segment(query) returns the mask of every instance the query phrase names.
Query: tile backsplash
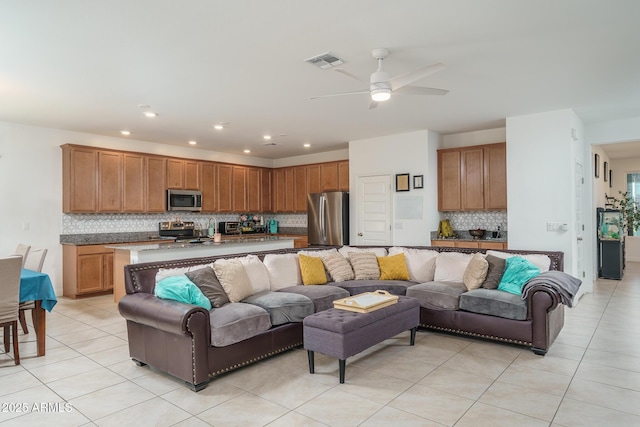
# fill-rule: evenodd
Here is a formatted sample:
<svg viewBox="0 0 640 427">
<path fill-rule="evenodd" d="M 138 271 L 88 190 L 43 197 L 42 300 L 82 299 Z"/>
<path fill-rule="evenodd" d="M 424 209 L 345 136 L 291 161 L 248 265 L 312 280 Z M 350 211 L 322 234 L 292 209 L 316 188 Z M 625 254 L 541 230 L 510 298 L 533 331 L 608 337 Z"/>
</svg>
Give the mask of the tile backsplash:
<svg viewBox="0 0 640 427">
<path fill-rule="evenodd" d="M 454 230 L 465 230 L 481 228 L 486 230 L 495 231 L 499 225 L 502 231 L 507 231 L 507 211 L 467 211 L 465 212 L 446 212 L 442 213 L 444 219 L 449 219 L 451 225 Z"/>
<path fill-rule="evenodd" d="M 164 213 L 150 214 L 62 214 L 62 234 L 83 234 L 129 232 L 158 231 L 158 222 L 175 220 L 177 216 L 184 221 L 193 221 L 197 227 L 203 229 L 207 227 L 210 218 L 214 218 L 218 221 L 235 221 L 239 220 L 239 214 L 201 214 L 188 213 L 172 214 Z M 307 227 L 307 214 L 265 214 L 264 220 L 276 219 L 281 227 Z"/>
</svg>

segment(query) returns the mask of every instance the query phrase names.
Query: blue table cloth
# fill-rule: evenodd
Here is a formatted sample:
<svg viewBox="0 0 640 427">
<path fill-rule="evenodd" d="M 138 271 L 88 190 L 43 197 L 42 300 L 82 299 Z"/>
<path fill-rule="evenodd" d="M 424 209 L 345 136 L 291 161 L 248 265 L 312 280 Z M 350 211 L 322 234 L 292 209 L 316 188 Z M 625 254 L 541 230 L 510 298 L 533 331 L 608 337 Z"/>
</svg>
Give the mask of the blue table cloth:
<svg viewBox="0 0 640 427">
<path fill-rule="evenodd" d="M 49 277 L 47 274 L 26 269 L 21 269 L 20 294 L 19 300 L 20 302 L 40 300 L 42 308 L 50 312 L 57 303 L 57 299 L 53 289 L 53 287 Z"/>
</svg>

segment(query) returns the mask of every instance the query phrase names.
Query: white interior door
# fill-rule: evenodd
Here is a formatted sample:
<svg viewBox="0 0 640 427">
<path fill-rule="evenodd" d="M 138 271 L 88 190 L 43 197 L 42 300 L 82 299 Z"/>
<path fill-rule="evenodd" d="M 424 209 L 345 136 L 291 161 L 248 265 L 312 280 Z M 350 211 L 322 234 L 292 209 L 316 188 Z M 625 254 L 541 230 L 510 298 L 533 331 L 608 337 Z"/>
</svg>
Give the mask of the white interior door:
<svg viewBox="0 0 640 427">
<path fill-rule="evenodd" d="M 582 280 L 585 278 L 585 274 L 583 264 L 584 232 L 583 202 L 584 194 L 584 187 L 583 164 L 576 160 L 575 175 L 575 225 L 576 247 L 575 255 L 576 267 L 575 276 Z M 580 295 L 575 297 L 575 301 L 578 301 Z"/>
<path fill-rule="evenodd" d="M 356 231 L 356 244 L 361 245 L 389 245 L 392 243 L 391 228 L 392 217 L 391 212 L 391 175 L 380 175 L 376 176 L 358 177 L 357 184 L 358 197 L 357 206 L 357 221 L 358 227 Z"/>
</svg>

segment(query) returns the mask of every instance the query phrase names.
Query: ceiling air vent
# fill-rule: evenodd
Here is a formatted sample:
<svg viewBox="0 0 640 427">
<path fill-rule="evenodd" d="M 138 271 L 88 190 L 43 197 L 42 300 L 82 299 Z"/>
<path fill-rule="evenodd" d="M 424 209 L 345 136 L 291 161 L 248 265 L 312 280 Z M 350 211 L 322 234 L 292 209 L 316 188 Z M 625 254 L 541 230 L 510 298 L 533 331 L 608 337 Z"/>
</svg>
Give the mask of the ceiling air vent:
<svg viewBox="0 0 640 427">
<path fill-rule="evenodd" d="M 269 141 L 267 142 L 262 143 L 263 146 L 280 146 L 283 144 L 271 141 Z"/>
<path fill-rule="evenodd" d="M 327 69 L 338 65 L 343 64 L 343 61 L 328 52 L 324 53 L 307 59 L 304 61 L 322 69 Z"/>
</svg>

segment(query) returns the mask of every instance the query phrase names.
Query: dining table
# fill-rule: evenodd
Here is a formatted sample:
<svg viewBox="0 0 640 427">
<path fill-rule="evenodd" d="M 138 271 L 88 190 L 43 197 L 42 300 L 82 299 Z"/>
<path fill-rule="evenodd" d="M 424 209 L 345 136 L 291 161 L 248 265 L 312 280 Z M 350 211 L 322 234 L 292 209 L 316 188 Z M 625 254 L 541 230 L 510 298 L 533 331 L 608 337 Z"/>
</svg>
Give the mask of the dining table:
<svg viewBox="0 0 640 427">
<path fill-rule="evenodd" d="M 57 299 L 50 279 L 48 274 L 27 269 L 22 269 L 20 279 L 20 291 L 19 302 L 35 301 L 35 323 L 34 327 L 36 335 L 37 347 L 37 357 L 45 356 L 46 330 L 46 311 L 51 312 L 57 302 Z"/>
</svg>

